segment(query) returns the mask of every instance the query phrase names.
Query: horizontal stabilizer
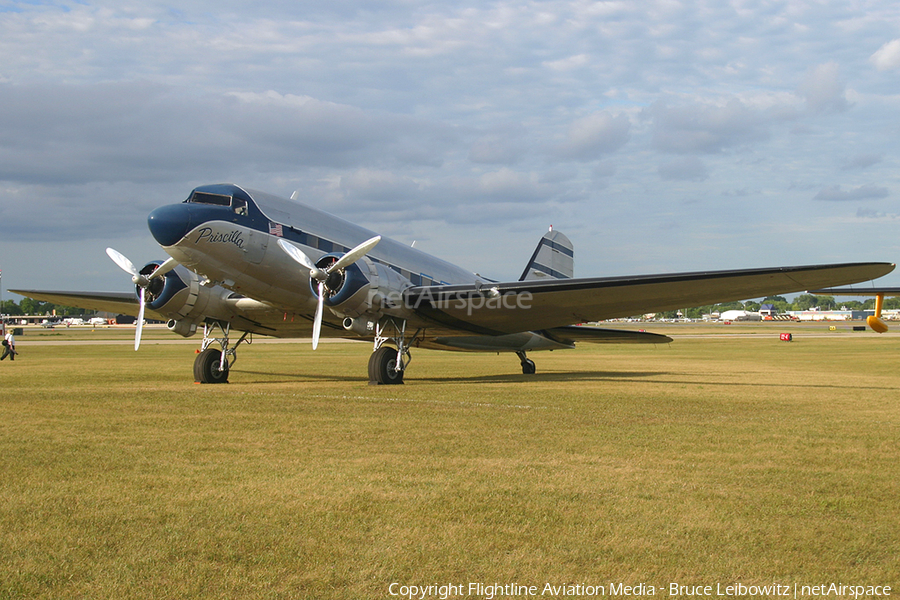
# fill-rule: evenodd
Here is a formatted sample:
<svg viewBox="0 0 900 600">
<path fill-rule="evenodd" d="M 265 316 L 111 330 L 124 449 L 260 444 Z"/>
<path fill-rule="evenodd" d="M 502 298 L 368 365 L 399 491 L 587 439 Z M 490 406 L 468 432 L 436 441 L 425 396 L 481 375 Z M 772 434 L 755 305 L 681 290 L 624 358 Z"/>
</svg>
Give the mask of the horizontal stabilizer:
<svg viewBox="0 0 900 600">
<path fill-rule="evenodd" d="M 562 343 L 584 342 L 593 343 L 645 343 L 656 344 L 673 342 L 672 338 L 664 335 L 641 331 L 621 330 L 582 325 L 573 325 L 571 326 L 559 327 L 542 331 L 544 335 Z"/>
<path fill-rule="evenodd" d="M 872 287 L 862 288 L 847 287 L 845 288 L 828 288 L 808 291 L 810 294 L 819 295 L 854 296 L 875 296 L 879 295 L 886 296 L 900 296 L 900 287 L 888 287 L 876 288 Z"/>
<path fill-rule="evenodd" d="M 848 287 L 846 288 L 828 288 L 810 291 L 811 294 L 846 296 L 876 296 L 876 301 L 874 315 L 867 317 L 866 321 L 868 326 L 874 331 L 878 333 L 884 333 L 888 331 L 888 325 L 881 319 L 884 298 L 891 296 L 900 296 L 900 288 L 894 287 L 887 287 L 877 288 L 873 287 L 865 288 L 858 288 Z"/>
</svg>

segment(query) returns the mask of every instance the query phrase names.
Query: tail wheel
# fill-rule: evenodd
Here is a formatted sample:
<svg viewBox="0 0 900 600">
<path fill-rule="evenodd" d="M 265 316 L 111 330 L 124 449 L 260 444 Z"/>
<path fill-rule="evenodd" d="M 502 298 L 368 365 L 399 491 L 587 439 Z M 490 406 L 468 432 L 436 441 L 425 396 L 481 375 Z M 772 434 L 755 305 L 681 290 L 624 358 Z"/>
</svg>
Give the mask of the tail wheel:
<svg viewBox="0 0 900 600">
<path fill-rule="evenodd" d="M 220 369 L 222 353 L 219 349 L 212 348 L 208 348 L 196 356 L 194 367 L 194 375 L 196 383 L 227 383 L 229 371 L 229 366 L 227 361 L 225 361 L 224 368 Z"/>
<path fill-rule="evenodd" d="M 369 364 L 369 371 L 370 383 L 386 385 L 399 384 L 403 384 L 403 377 L 404 373 L 402 369 L 396 371 L 398 350 L 387 345 L 379 347 L 370 357 Z"/>
</svg>

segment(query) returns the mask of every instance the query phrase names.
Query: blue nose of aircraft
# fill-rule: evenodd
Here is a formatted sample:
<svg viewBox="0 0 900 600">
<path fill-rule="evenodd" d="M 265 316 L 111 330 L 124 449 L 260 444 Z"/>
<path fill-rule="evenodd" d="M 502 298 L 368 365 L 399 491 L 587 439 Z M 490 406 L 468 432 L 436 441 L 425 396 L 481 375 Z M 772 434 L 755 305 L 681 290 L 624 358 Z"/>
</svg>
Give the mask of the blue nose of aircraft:
<svg viewBox="0 0 900 600">
<path fill-rule="evenodd" d="M 152 211 L 148 218 L 148 226 L 154 238 L 163 247 L 172 246 L 184 237 L 191 229 L 191 214 L 190 207 L 183 203 L 160 207 Z"/>
</svg>

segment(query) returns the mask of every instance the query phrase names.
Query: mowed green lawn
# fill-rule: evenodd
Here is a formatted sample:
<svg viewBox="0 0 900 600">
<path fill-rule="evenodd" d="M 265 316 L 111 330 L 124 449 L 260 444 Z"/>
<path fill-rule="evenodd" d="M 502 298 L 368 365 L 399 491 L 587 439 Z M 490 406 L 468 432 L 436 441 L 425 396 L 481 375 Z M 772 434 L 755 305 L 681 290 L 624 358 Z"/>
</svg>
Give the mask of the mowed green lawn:
<svg viewBox="0 0 900 600">
<path fill-rule="evenodd" d="M 122 345 L 30 345 L 32 331 L 18 338 L 21 357 L 0 364 L 0 598 L 391 598 L 391 584 L 420 585 L 474 582 L 531 585 L 646 583 L 666 598 L 669 584 L 835 584 L 900 585 L 900 337 L 827 332 L 827 326 L 802 329 L 791 343 L 778 341 L 778 324 L 751 336 L 683 338 L 668 346 L 584 346 L 574 351 L 531 354 L 539 374 L 522 376 L 515 356 L 416 351 L 404 386 L 368 387 L 366 380 L 367 344 L 325 343 L 314 353 L 307 343 L 242 346 L 228 386 L 194 385 L 191 376 L 195 345 L 144 345 L 138 354 Z"/>
</svg>

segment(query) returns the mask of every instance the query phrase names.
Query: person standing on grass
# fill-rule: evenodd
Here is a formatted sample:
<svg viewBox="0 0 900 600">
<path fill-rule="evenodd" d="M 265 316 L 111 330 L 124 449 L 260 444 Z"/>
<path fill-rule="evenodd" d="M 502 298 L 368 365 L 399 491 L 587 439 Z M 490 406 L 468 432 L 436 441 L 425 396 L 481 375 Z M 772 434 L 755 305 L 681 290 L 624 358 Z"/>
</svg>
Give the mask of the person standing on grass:
<svg viewBox="0 0 900 600">
<path fill-rule="evenodd" d="M 2 342 L 2 345 L 4 349 L 2 356 L 0 356 L 0 360 L 2 360 L 9 356 L 11 361 L 13 361 L 15 357 L 16 353 L 15 348 L 15 342 L 14 337 L 11 331 L 7 331 Z"/>
</svg>

